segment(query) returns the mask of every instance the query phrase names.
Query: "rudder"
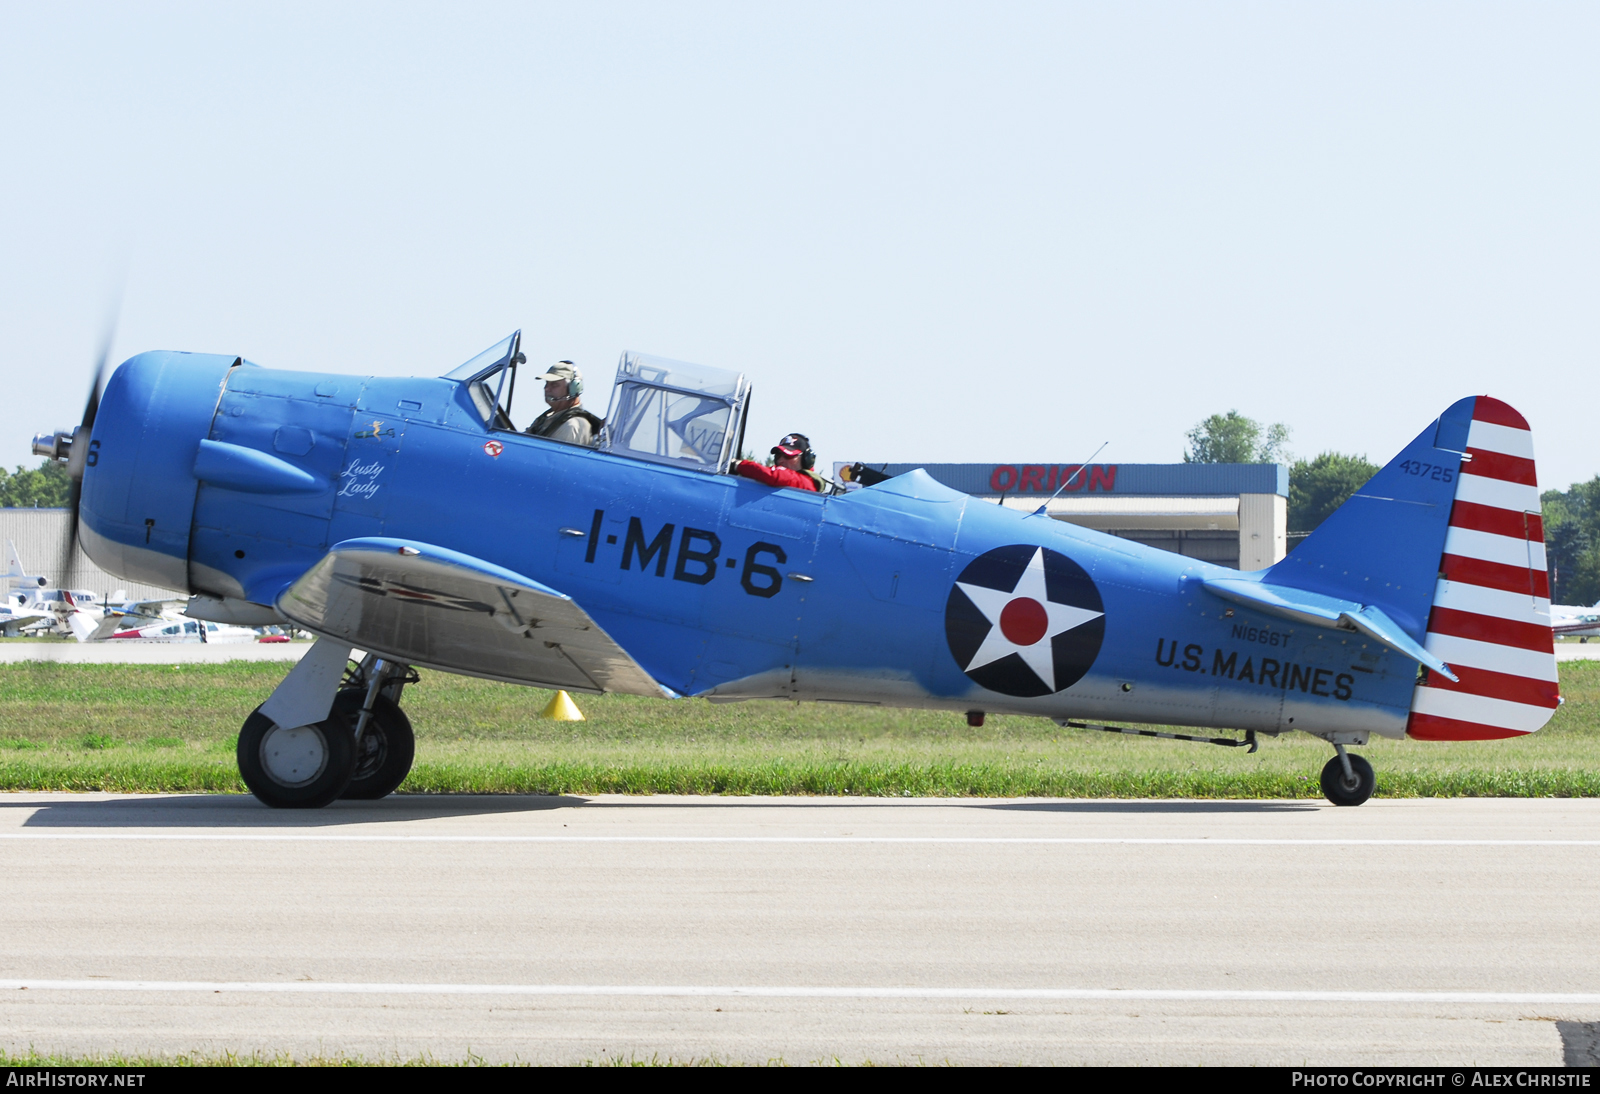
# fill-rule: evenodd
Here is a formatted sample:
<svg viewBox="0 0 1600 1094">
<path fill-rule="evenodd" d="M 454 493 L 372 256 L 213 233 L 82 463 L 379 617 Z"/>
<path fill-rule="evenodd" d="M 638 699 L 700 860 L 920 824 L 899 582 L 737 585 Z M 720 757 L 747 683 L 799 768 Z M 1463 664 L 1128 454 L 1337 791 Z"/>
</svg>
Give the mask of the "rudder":
<svg viewBox="0 0 1600 1094">
<path fill-rule="evenodd" d="M 1423 646 L 1448 664 L 1459 679 L 1454 682 L 1430 672 L 1414 691 L 1407 734 L 1424 740 L 1484 740 L 1526 735 L 1545 725 L 1560 702 L 1554 650 L 1540 502 L 1530 428 L 1520 413 L 1502 401 L 1481 395 L 1474 400 L 1456 487 Z"/>
</svg>

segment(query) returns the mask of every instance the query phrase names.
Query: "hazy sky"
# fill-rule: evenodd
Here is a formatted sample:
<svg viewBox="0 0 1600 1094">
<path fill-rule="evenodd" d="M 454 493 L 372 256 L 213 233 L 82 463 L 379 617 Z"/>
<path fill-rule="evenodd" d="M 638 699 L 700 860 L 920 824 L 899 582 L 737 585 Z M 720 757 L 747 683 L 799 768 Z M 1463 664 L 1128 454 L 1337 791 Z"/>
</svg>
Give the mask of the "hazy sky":
<svg viewBox="0 0 1600 1094">
<path fill-rule="evenodd" d="M 126 284 L 114 359 L 155 348 L 240 354 L 271 368 L 438 375 L 520 326 L 531 363 L 577 359 L 601 410 L 623 348 L 747 371 L 756 386 L 751 441 L 809 431 L 823 459 L 1079 461 L 1107 439 L 1106 462 L 1177 461 L 1190 425 L 1227 408 L 1292 426 L 1296 454 L 1337 448 L 1385 461 L 1454 399 L 1484 392 L 1507 399 L 1532 421 L 1543 486 L 1595 476 L 1600 6 L 1532 3 L 1013 4 L 310 4 L 0 4 L 0 381 L 8 395 L 0 464 L 30 463 L 30 434 L 76 423 L 107 302 Z"/>
</svg>

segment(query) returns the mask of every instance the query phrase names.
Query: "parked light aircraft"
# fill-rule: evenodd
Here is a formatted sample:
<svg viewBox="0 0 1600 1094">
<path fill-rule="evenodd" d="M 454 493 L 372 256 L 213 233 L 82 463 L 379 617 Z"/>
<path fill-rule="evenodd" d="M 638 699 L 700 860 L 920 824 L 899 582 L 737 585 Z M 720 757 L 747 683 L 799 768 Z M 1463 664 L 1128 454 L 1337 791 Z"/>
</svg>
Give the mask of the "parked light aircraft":
<svg viewBox="0 0 1600 1094">
<path fill-rule="evenodd" d="M 1554 632 L 1557 636 L 1568 637 L 1578 637 L 1585 642 L 1591 637 L 1600 636 L 1600 601 L 1590 607 L 1559 605 L 1551 605 L 1551 616 Z"/>
<path fill-rule="evenodd" d="M 0 614 L 0 635 L 15 637 L 22 632 L 35 633 L 50 632 L 65 635 L 73 635 L 81 641 L 102 619 L 102 606 L 97 595 L 86 590 L 48 589 L 48 579 L 43 576 L 27 574 L 13 541 L 7 540 L 10 562 L 5 577 L 7 590 L 5 608 Z"/>
<path fill-rule="evenodd" d="M 1258 736 L 1304 731 L 1334 747 L 1321 782 L 1330 801 L 1359 805 L 1376 786 L 1371 765 L 1347 750 L 1372 736 L 1448 740 L 1518 737 L 1544 726 L 1559 701 L 1531 435 L 1521 414 L 1487 395 L 1456 401 L 1287 558 L 1264 571 L 1240 572 L 984 502 L 944 487 L 920 470 L 837 496 L 764 485 L 726 473 L 740 450 L 750 387 L 742 374 L 624 353 L 598 445 L 582 449 L 519 433 L 512 421 L 520 332 L 440 378 L 382 378 L 267 370 L 232 356 L 153 352 L 123 362 L 100 395 L 98 375 L 79 428 L 35 438 L 35 452 L 67 461 L 84 549 L 108 573 L 192 593 L 189 615 L 248 626 L 287 622 L 320 638 L 242 728 L 236 753 L 245 783 L 268 805 L 309 807 L 390 793 L 410 769 L 414 738 L 399 701 L 415 666 L 549 688 L 725 701 L 779 699 L 938 708 L 979 720 L 987 712 L 1038 715 L 1067 725 L 1164 735 L 1100 722 L 1173 724 L 1243 731 L 1244 737 L 1185 737 L 1254 747 Z M 370 652 L 349 671 L 351 647 Z"/>
<path fill-rule="evenodd" d="M 258 636 L 255 629 L 229 624 L 168 616 L 154 620 L 134 616 L 127 620 L 108 614 L 106 623 L 89 636 L 89 641 L 110 640 L 168 644 L 183 643 L 232 644 L 254 642 Z"/>
<path fill-rule="evenodd" d="M 15 637 L 24 629 L 53 624 L 54 616 L 49 610 L 33 606 L 32 595 L 49 582 L 43 576 L 27 574 L 21 562 L 15 544 L 8 540 L 10 562 L 4 576 L 5 598 L 4 608 L 0 612 L 0 636 Z"/>
<path fill-rule="evenodd" d="M 139 601 L 124 598 L 107 603 L 101 622 L 82 640 L 99 641 L 111 638 L 119 632 L 167 624 L 182 619 L 181 612 L 188 597 L 164 598 Z"/>
</svg>

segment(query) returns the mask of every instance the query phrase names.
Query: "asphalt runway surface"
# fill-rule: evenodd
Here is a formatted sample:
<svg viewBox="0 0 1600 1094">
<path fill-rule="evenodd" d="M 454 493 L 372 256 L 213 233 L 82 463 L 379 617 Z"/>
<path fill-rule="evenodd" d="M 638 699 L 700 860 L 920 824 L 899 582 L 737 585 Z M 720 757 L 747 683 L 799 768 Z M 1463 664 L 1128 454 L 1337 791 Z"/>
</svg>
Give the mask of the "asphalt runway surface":
<svg viewBox="0 0 1600 1094">
<path fill-rule="evenodd" d="M 1254 802 L 677 798 L 399 797 L 305 813 L 272 812 L 245 796 L 0 794 L 0 1042 L 11 1051 L 155 1054 L 249 1052 L 564 1063 L 617 1058 L 769 1062 L 1557 1065 L 1592 1054 L 1600 1004 L 1600 800 L 1376 800 L 1354 810 L 1307 802 Z"/>
</svg>

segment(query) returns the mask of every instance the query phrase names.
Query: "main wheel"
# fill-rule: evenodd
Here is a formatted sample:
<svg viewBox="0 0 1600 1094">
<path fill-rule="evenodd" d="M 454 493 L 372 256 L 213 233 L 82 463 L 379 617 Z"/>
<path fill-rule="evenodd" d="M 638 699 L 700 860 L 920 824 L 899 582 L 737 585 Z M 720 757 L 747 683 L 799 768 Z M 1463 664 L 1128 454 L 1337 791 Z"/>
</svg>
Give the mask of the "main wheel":
<svg viewBox="0 0 1600 1094">
<path fill-rule="evenodd" d="M 1370 764 L 1361 756 L 1348 753 L 1352 774 L 1356 777 L 1352 780 L 1346 778 L 1340 758 L 1336 755 L 1324 767 L 1321 774 L 1321 785 L 1327 800 L 1338 806 L 1358 806 L 1366 801 L 1375 790 L 1375 774 Z"/>
<path fill-rule="evenodd" d="M 348 799 L 373 800 L 383 798 L 395 790 L 407 776 L 414 760 L 415 743 L 413 730 L 406 715 L 396 704 L 380 696 L 359 742 L 355 744 L 355 763 L 353 777 L 341 797 Z M 332 717 L 345 719 L 352 737 L 365 697 L 363 689 L 344 689 L 336 698 Z"/>
<path fill-rule="evenodd" d="M 336 716 L 312 725 L 285 728 L 274 722 L 257 708 L 247 719 L 240 732 L 236 753 L 239 770 L 243 781 L 260 801 L 274 808 L 320 808 L 337 799 L 349 783 L 354 769 L 354 745 L 349 728 Z"/>
</svg>

